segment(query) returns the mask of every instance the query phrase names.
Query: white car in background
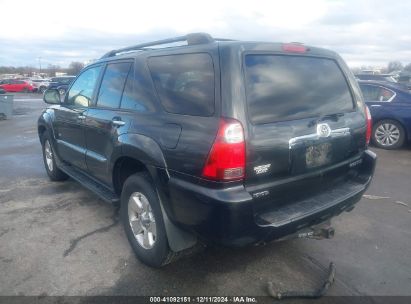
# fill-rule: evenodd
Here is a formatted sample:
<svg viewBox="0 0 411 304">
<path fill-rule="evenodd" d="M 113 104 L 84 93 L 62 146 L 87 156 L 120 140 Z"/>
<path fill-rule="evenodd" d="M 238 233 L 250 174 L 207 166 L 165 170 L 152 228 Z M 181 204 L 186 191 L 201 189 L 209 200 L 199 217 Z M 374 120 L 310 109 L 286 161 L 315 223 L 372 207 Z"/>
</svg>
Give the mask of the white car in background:
<svg viewBox="0 0 411 304">
<path fill-rule="evenodd" d="M 31 79 L 31 81 L 34 87 L 37 88 L 36 92 L 44 93 L 44 92 L 48 87 L 50 83 L 50 79 Z"/>
</svg>

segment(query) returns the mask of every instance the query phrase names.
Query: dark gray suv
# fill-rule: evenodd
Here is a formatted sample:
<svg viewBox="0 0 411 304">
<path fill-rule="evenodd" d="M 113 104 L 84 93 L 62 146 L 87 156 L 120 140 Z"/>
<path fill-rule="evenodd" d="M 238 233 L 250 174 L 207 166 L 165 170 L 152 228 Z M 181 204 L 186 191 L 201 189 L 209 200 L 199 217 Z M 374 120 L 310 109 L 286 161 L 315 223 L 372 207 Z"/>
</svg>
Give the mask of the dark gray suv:
<svg viewBox="0 0 411 304">
<path fill-rule="evenodd" d="M 169 262 L 179 253 L 201 242 L 237 246 L 250 245 L 293 236 L 330 237 L 332 230 L 323 224 L 343 211 L 350 211 L 370 184 L 376 161 L 376 155 L 367 149 L 371 130 L 371 118 L 354 77 L 340 57 L 332 51 L 297 44 L 235 41 L 213 38 L 209 35 L 200 33 L 148 43 L 111 51 L 96 62 L 84 68 L 70 86 L 63 101 L 56 89 L 46 90 L 44 98 L 51 106 L 44 111 L 38 121 L 38 131 L 43 150 L 45 168 L 51 180 L 63 180 L 70 176 L 108 202 L 120 203 L 122 219 L 127 237 L 137 256 L 146 264 L 157 267 Z"/>
</svg>

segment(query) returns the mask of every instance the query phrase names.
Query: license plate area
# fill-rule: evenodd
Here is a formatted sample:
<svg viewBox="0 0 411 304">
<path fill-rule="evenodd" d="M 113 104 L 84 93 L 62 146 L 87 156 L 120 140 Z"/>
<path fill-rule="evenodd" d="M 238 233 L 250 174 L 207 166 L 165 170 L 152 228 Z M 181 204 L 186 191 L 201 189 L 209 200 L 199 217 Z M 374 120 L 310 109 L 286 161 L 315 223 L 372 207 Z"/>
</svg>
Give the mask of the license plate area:
<svg viewBox="0 0 411 304">
<path fill-rule="evenodd" d="M 323 166 L 328 164 L 331 163 L 332 159 L 332 145 L 329 141 L 324 143 L 317 144 L 313 145 L 310 145 L 305 148 L 305 160 L 306 168 L 309 169 Z"/>
</svg>

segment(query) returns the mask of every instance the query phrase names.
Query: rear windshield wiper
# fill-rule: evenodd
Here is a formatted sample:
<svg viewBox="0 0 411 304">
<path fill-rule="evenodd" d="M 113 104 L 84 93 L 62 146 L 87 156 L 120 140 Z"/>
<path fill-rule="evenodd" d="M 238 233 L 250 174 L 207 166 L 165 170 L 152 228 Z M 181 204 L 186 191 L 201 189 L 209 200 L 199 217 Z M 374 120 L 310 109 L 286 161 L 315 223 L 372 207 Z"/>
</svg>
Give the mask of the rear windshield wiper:
<svg viewBox="0 0 411 304">
<path fill-rule="evenodd" d="M 310 127 L 315 125 L 322 121 L 329 120 L 337 122 L 339 118 L 340 117 L 344 116 L 344 113 L 336 113 L 334 114 L 330 114 L 324 115 L 318 118 L 311 121 L 310 120 L 309 127 Z"/>
</svg>

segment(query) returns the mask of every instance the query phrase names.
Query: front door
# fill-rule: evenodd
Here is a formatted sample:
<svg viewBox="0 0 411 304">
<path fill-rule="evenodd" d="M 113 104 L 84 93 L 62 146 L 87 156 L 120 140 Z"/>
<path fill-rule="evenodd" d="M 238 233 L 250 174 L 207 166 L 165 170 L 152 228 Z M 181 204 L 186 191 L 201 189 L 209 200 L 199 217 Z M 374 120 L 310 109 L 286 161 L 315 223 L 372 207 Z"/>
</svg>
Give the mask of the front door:
<svg viewBox="0 0 411 304">
<path fill-rule="evenodd" d="M 62 160 L 83 170 L 86 170 L 85 156 L 86 152 L 86 146 L 84 128 L 84 122 L 88 108 L 94 97 L 96 85 L 100 74 L 101 66 L 93 66 L 82 72 L 73 84 L 60 107 L 56 107 L 55 114 L 54 130 L 57 143 L 58 154 Z"/>
</svg>

